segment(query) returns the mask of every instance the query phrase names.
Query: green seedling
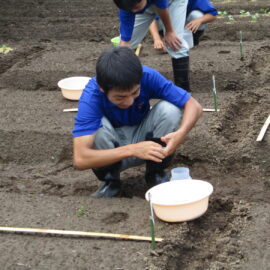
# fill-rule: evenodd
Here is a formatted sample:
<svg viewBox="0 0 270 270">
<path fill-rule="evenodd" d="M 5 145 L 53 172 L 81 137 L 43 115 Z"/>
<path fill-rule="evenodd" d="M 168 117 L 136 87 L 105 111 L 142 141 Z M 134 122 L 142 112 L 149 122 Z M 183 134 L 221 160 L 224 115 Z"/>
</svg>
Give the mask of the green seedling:
<svg viewBox="0 0 270 270">
<path fill-rule="evenodd" d="M 86 215 L 88 212 L 88 210 L 83 206 L 79 206 L 81 207 L 77 209 L 76 212 L 77 215 L 80 216 Z"/>
<path fill-rule="evenodd" d="M 0 53 L 2 53 L 6 54 L 11 51 L 14 50 L 6 45 L 2 45 L 0 48 Z"/>
<path fill-rule="evenodd" d="M 243 15 L 250 16 L 250 12 L 249 11 L 241 10 L 240 9 L 240 14 Z"/>
<path fill-rule="evenodd" d="M 270 14 L 270 9 L 268 8 L 260 8 L 259 11 L 259 13 L 266 14 Z"/>
<path fill-rule="evenodd" d="M 251 18 L 253 21 L 257 21 L 258 20 L 260 16 L 259 13 L 255 13 L 255 14 L 251 16 Z"/>
<path fill-rule="evenodd" d="M 228 20 L 231 22 L 235 21 L 234 17 L 232 15 L 228 15 Z"/>
<path fill-rule="evenodd" d="M 228 14 L 227 11 L 219 11 L 218 14 L 222 16 L 226 16 Z"/>
</svg>

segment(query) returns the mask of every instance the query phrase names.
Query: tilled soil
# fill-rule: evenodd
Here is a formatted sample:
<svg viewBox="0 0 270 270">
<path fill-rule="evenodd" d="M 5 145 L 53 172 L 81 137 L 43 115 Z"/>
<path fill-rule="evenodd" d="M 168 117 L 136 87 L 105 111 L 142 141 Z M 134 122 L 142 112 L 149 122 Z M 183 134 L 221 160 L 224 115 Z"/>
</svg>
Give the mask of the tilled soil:
<svg viewBox="0 0 270 270">
<path fill-rule="evenodd" d="M 270 8 L 268 1 L 213 1 L 215 6 L 233 16 L 233 22 L 226 16 L 221 16 L 209 27 L 199 46 L 190 50 L 192 95 L 206 108 L 213 108 L 211 93 L 213 74 L 215 78 L 220 112 L 206 112 L 178 151 L 171 168 L 180 166 L 189 167 L 193 178 L 206 180 L 213 184 L 214 192 L 210 199 L 208 212 L 198 219 L 182 223 L 167 223 L 156 219 L 156 235 L 165 239 L 162 243 L 158 243 L 155 252 L 151 252 L 150 243 L 96 238 L 83 238 L 29 235 L 1 234 L 0 255 L 1 269 L 110 269 L 193 270 L 270 269 L 270 202 L 270 131 L 266 132 L 263 142 L 255 142 L 260 130 L 270 111 L 270 34 L 269 30 L 270 16 L 264 11 Z M 91 1 L 80 0 L 51 1 L 10 0 L 1 3 L 0 18 L 0 45 L 5 44 L 15 49 L 7 54 L 0 54 L 0 150 L 0 189 L 1 195 L 0 226 L 58 229 L 143 235 L 150 236 L 148 203 L 143 199 L 147 188 L 144 182 L 144 166 L 127 170 L 121 174 L 126 197 L 111 199 L 91 199 L 88 195 L 100 185 L 91 171 L 75 171 L 72 165 L 72 140 L 71 133 L 75 113 L 63 113 L 63 109 L 77 107 L 77 102 L 65 100 L 57 86 L 58 80 L 71 76 L 95 76 L 95 63 L 101 52 L 111 47 L 110 39 L 118 34 L 117 10 L 110 0 Z M 171 61 L 168 54 L 153 51 L 151 40 L 148 36 L 144 41 L 140 57 L 142 63 L 155 68 L 168 78 L 172 79 Z M 249 16 L 238 15 L 240 10 L 260 13 L 260 17 L 255 21 Z M 243 59 L 241 59 L 239 41 L 240 30 L 243 35 Z"/>
</svg>

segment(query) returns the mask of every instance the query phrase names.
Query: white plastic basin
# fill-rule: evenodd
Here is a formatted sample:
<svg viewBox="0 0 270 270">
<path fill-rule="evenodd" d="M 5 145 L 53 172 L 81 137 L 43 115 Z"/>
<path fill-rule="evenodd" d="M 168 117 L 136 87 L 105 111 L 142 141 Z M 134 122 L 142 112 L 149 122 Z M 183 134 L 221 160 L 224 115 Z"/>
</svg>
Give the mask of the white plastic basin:
<svg viewBox="0 0 270 270">
<path fill-rule="evenodd" d="M 153 187 L 146 192 L 145 197 L 149 202 L 149 194 L 151 195 L 151 199 L 154 211 L 157 217 L 164 221 L 171 222 L 181 222 L 191 220 L 199 217 L 205 213 L 208 208 L 209 197 L 213 191 L 213 186 L 209 183 L 205 181 L 201 180 L 196 180 L 186 180 L 172 181 L 161 184 Z"/>
<path fill-rule="evenodd" d="M 63 96 L 68 99 L 71 100 L 79 100 L 83 90 L 91 78 L 89 77 L 79 76 L 77 77 L 71 77 L 63 79 L 58 82 L 58 86 L 61 90 Z"/>
</svg>

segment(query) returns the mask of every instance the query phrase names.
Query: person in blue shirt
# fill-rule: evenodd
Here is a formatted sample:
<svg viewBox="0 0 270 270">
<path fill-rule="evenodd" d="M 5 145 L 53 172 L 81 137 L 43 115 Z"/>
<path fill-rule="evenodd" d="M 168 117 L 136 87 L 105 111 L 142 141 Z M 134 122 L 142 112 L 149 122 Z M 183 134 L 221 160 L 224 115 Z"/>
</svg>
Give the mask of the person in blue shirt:
<svg viewBox="0 0 270 270">
<path fill-rule="evenodd" d="M 184 29 L 186 17 L 187 3 L 188 0 L 113 0 L 119 9 L 120 25 L 120 46 L 129 46 L 134 50 L 140 42 L 141 42 L 148 32 L 149 27 L 153 20 L 157 15 L 161 18 L 164 28 L 164 42 L 167 51 L 171 57 L 174 77 L 176 85 L 189 91 L 189 47 L 183 40 Z"/>
<path fill-rule="evenodd" d="M 122 194 L 122 190 L 120 178 L 120 172 L 128 168 L 146 163 L 145 179 L 149 187 L 168 181 L 170 181 L 165 169 L 170 165 L 174 152 L 183 142 L 187 135 L 199 118 L 202 112 L 202 106 L 186 91 L 176 86 L 155 70 L 146 66 L 142 66 L 139 59 L 129 47 L 117 47 L 105 52 L 99 57 L 96 67 L 96 76 L 89 81 L 84 90 L 79 101 L 78 113 L 75 119 L 73 132 L 74 166 L 80 170 L 93 169 L 94 173 L 103 184 L 92 196 L 97 197 L 114 197 Z M 161 99 L 151 108 L 149 103 L 151 99 Z"/>
<path fill-rule="evenodd" d="M 193 43 L 196 47 L 199 43 L 199 39 L 203 34 L 207 27 L 207 23 L 211 23 L 215 20 L 218 13 L 217 9 L 213 6 L 209 0 L 189 0 L 188 3 L 187 9 L 186 28 L 192 32 L 193 36 Z M 161 23 L 157 16 L 151 24 L 149 28 L 152 37 L 154 41 L 154 48 L 158 50 L 164 50 L 165 48 L 164 42 L 163 42 L 161 37 L 163 34 Z"/>
</svg>

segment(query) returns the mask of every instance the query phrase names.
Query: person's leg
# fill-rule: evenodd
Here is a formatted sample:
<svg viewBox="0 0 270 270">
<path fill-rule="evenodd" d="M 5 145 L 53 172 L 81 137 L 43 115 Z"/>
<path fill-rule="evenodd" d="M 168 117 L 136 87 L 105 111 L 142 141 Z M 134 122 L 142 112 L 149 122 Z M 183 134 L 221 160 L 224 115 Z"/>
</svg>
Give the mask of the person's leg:
<svg viewBox="0 0 270 270">
<path fill-rule="evenodd" d="M 155 17 L 156 16 L 153 7 L 149 7 L 144 13 L 140 14 L 136 14 L 133 32 L 131 42 L 131 47 L 132 49 L 136 49 L 139 43 L 141 43 L 144 38 L 148 32 L 149 31 L 149 27 L 151 23 Z"/>
<path fill-rule="evenodd" d="M 183 39 L 183 36 L 186 18 L 187 0 L 169 0 L 169 11 L 173 27 L 175 30 L 182 43 L 180 50 L 174 51 L 169 48 L 166 49 L 172 58 L 172 63 L 174 79 L 175 84 L 180 87 L 190 92 L 189 77 L 189 46 L 186 40 Z"/>
<path fill-rule="evenodd" d="M 200 38 L 203 34 L 207 27 L 207 24 L 202 24 L 196 32 L 197 33 L 193 33 L 193 40 L 194 46 L 200 45 L 199 44 L 199 40 Z M 188 16 L 186 22 L 186 24 L 193 20 L 200 18 L 204 16 L 204 13 L 198 10 L 193 10 Z"/>
<path fill-rule="evenodd" d="M 105 182 L 100 187 L 95 193 L 91 194 L 92 197 L 113 197 L 121 195 L 122 191 L 121 190 L 120 174 L 121 162 L 118 162 L 101 168 L 93 169 L 94 173 L 100 181 Z M 120 146 L 120 139 L 111 124 L 107 118 L 103 117 L 102 120 L 103 126 L 97 132 L 95 138 L 94 145 L 94 149 L 110 149 Z"/>
<path fill-rule="evenodd" d="M 154 106 L 146 118 L 140 126 L 136 130 L 134 134 L 133 143 L 140 141 L 149 140 L 153 141 L 165 146 L 165 144 L 159 138 L 163 136 L 178 129 L 182 115 L 181 109 L 166 101 L 160 101 Z M 169 181 L 169 177 L 165 170 L 170 166 L 173 156 L 172 154 L 164 159 L 161 163 L 150 161 L 146 161 L 146 166 L 145 179 L 149 187 L 162 183 Z"/>
</svg>

